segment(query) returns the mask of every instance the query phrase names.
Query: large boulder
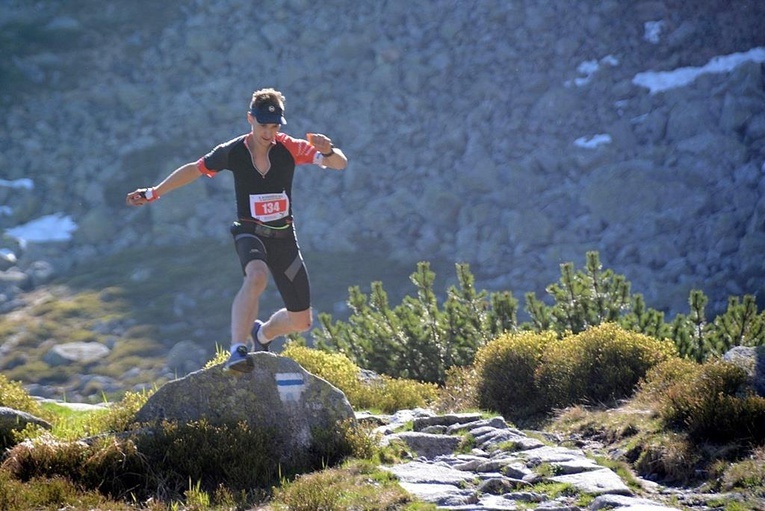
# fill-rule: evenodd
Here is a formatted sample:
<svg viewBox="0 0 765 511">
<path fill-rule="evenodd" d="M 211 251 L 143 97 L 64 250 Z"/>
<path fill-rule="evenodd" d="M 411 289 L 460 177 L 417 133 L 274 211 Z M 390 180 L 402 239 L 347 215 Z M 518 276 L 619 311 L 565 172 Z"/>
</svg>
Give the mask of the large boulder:
<svg viewBox="0 0 765 511">
<path fill-rule="evenodd" d="M 43 361 L 49 365 L 54 367 L 76 363 L 88 364 L 106 357 L 112 351 L 106 346 L 98 342 L 68 342 L 53 346 L 43 357 Z"/>
<path fill-rule="evenodd" d="M 0 407 L 0 448 L 7 448 L 15 443 L 12 437 L 13 432 L 22 431 L 26 426 L 31 424 L 36 425 L 48 430 L 52 428 L 51 424 L 44 420 L 26 412 L 21 411 L 6 407 Z"/>
<path fill-rule="evenodd" d="M 185 340 L 177 343 L 171 348 L 166 357 L 166 364 L 169 369 L 177 374 L 187 374 L 203 366 L 209 358 L 207 351 L 201 346 L 190 340 Z"/>
<path fill-rule="evenodd" d="M 754 391 L 760 396 L 765 397 L 765 346 L 750 347 L 746 346 L 735 346 L 725 353 L 723 360 L 734 364 L 744 369 L 750 377 L 750 382 Z"/>
<path fill-rule="evenodd" d="M 222 364 L 194 372 L 184 377 L 167 383 L 151 396 L 135 417 L 135 422 L 150 426 L 166 421 L 189 424 L 204 419 L 212 425 L 231 425 L 245 422 L 253 429 L 261 429 L 277 436 L 273 439 L 274 445 L 280 445 L 279 461 L 287 462 L 299 458 L 320 441 L 317 436 L 333 430 L 338 422 L 349 421 L 355 422 L 354 412 L 343 392 L 322 379 L 309 373 L 296 362 L 288 358 L 265 352 L 248 355 L 254 367 L 250 373 L 240 373 L 226 370 Z"/>
</svg>

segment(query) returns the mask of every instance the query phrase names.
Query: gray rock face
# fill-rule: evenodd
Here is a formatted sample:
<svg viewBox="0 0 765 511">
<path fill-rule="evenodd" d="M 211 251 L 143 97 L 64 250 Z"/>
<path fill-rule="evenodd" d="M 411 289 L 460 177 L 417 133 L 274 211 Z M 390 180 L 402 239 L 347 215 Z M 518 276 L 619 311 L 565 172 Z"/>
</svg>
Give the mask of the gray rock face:
<svg viewBox="0 0 765 511">
<path fill-rule="evenodd" d="M 282 446 L 281 458 L 286 460 L 310 447 L 314 441 L 314 431 L 332 429 L 338 421 L 355 420 L 353 410 L 342 392 L 324 380 L 309 373 L 293 360 L 269 353 L 255 353 L 249 355 L 255 366 L 251 373 L 238 373 L 225 370 L 222 365 L 194 372 L 182 378 L 167 383 L 158 390 L 136 414 L 134 422 L 151 424 L 158 421 L 167 420 L 186 423 L 205 419 L 214 425 L 234 424 L 244 422 L 257 429 L 263 428 L 276 434 L 275 442 Z"/>
<path fill-rule="evenodd" d="M 688 292 L 672 294 L 655 282 L 699 287 L 718 305 L 734 292 L 761 292 L 760 275 L 746 268 L 760 265 L 760 251 L 743 248 L 763 243 L 763 224 L 748 221 L 762 209 L 736 198 L 760 187 L 765 149 L 765 93 L 760 62 L 743 63 L 728 73 L 707 73 L 680 87 L 652 93 L 634 79 L 645 72 L 702 67 L 713 57 L 745 52 L 762 44 L 763 2 L 749 1 L 746 9 L 730 9 L 729 0 L 701 2 L 600 2 L 573 0 L 562 10 L 553 3 L 503 2 L 451 2 L 447 10 L 438 2 L 335 2 L 306 17 L 304 1 L 285 2 L 267 10 L 235 0 L 222 0 L 184 8 L 169 3 L 157 19 L 124 19 L 131 36 L 94 30 L 98 13 L 85 20 L 75 5 L 55 14 L 21 1 L 4 7 L 9 20 L 19 17 L 41 27 L 42 33 L 89 39 L 85 47 L 27 49 L 8 58 L 18 78 L 7 86 L 11 100 L 0 118 L 0 132 L 11 134 L 4 148 L 8 182 L 29 177 L 35 189 L 0 187 L 0 228 L 12 227 L 53 212 L 64 211 L 80 226 L 70 248 L 50 257 L 59 269 L 70 267 L 86 257 L 131 246 L 205 237 L 226 238 L 232 198 L 224 177 L 192 185 L 139 212 L 124 210 L 125 191 L 152 183 L 178 165 L 245 130 L 242 108 L 253 88 L 277 84 L 288 97 L 289 134 L 299 136 L 312 129 L 325 129 L 350 157 L 351 165 L 341 178 L 326 179 L 319 173 L 305 173 L 296 180 L 296 195 L 311 195 L 297 211 L 303 249 L 364 251 L 366 239 L 391 246 L 391 257 L 405 263 L 439 259 L 479 264 L 488 287 L 508 286 L 517 293 L 540 290 L 557 279 L 560 261 L 582 261 L 585 250 L 599 250 L 605 265 L 626 274 L 651 307 L 685 313 Z M 297 37 L 300 47 L 324 46 L 333 59 L 317 59 L 309 52 L 272 53 Z M 273 83 L 254 83 L 226 69 L 260 69 Z M 731 177 L 748 164 L 759 169 L 754 182 L 740 183 Z M 607 134 L 612 142 L 581 149 L 574 141 Z M 42 153 L 70 172 L 53 173 L 37 159 Z M 714 232 L 722 222 L 732 226 L 720 247 Z M 32 258 L 32 246 L 17 253 L 23 272 Z M 648 161 L 653 171 L 641 175 L 633 161 Z M 215 37 L 199 37 L 200 19 Z M 589 176 L 601 168 L 616 169 L 607 175 Z M 78 130 L 57 130 L 65 122 L 76 124 Z M 691 264 L 669 264 L 678 257 Z M 645 23 L 659 28 L 648 35 Z M 635 249 L 650 243 L 656 250 Z"/>
</svg>

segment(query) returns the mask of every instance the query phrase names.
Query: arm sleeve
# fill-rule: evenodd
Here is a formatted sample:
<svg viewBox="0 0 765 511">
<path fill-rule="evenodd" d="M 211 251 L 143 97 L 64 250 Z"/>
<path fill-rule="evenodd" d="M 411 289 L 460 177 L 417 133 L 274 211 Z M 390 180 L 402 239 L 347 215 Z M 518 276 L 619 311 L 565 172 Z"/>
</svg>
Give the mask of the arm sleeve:
<svg viewBox="0 0 765 511">
<path fill-rule="evenodd" d="M 209 177 L 213 177 L 217 174 L 217 170 L 212 170 L 214 169 L 209 168 L 205 160 L 205 157 L 201 157 L 196 163 L 197 168 L 199 172 Z"/>
<path fill-rule="evenodd" d="M 297 165 L 308 164 L 314 164 L 321 165 L 323 158 L 316 148 L 310 144 L 307 140 L 294 138 L 281 132 L 277 134 L 277 140 L 285 146 L 292 155 Z"/>
<path fill-rule="evenodd" d="M 209 177 L 213 177 L 219 171 L 229 168 L 229 158 L 232 148 L 239 139 L 235 139 L 217 146 L 197 161 L 196 164 L 199 171 Z"/>
</svg>

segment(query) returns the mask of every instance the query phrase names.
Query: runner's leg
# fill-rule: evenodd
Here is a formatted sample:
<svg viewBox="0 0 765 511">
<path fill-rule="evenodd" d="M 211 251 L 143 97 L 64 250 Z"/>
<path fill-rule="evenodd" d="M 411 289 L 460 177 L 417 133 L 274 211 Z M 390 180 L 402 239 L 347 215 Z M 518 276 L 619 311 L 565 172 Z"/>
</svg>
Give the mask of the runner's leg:
<svg viewBox="0 0 765 511">
<path fill-rule="evenodd" d="M 279 336 L 307 331 L 312 326 L 312 312 L 310 300 L 310 283 L 302 256 L 295 240 L 281 240 L 269 246 L 269 267 L 276 286 L 284 302 L 285 307 L 275 312 L 263 325 L 260 329 L 261 335 L 266 338 L 259 341 L 270 341 Z"/>
<path fill-rule="evenodd" d="M 267 250 L 262 240 L 252 232 L 251 226 L 244 225 L 239 222 L 234 222 L 231 227 L 231 233 L 234 239 L 235 248 L 240 261 L 244 278 L 242 284 L 233 301 L 231 309 L 231 338 L 232 352 L 234 346 L 247 343 L 253 323 L 257 318 L 259 310 L 259 299 L 267 284 L 269 272 L 265 259 L 267 258 Z"/>
<path fill-rule="evenodd" d="M 310 329 L 312 322 L 312 308 L 306 310 L 294 312 L 283 308 L 274 313 L 264 324 L 261 329 L 265 338 L 270 341 L 277 337 L 294 333 L 304 332 Z"/>
<path fill-rule="evenodd" d="M 259 311 L 259 298 L 267 286 L 269 270 L 263 260 L 255 260 L 249 262 L 245 268 L 245 274 L 242 284 L 233 301 L 231 311 L 231 341 L 232 345 L 239 343 L 246 344 L 250 331 Z"/>
</svg>

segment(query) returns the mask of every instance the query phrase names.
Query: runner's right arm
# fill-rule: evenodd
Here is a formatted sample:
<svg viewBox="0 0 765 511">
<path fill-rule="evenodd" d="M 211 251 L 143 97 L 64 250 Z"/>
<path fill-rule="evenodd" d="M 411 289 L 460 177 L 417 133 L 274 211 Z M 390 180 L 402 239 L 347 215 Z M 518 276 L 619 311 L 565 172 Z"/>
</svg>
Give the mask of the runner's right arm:
<svg viewBox="0 0 765 511">
<path fill-rule="evenodd" d="M 196 162 L 192 162 L 179 167 L 168 176 L 157 186 L 150 188 L 140 188 L 127 194 L 126 203 L 133 206 L 140 206 L 158 199 L 160 196 L 190 183 L 202 176 Z"/>
</svg>

